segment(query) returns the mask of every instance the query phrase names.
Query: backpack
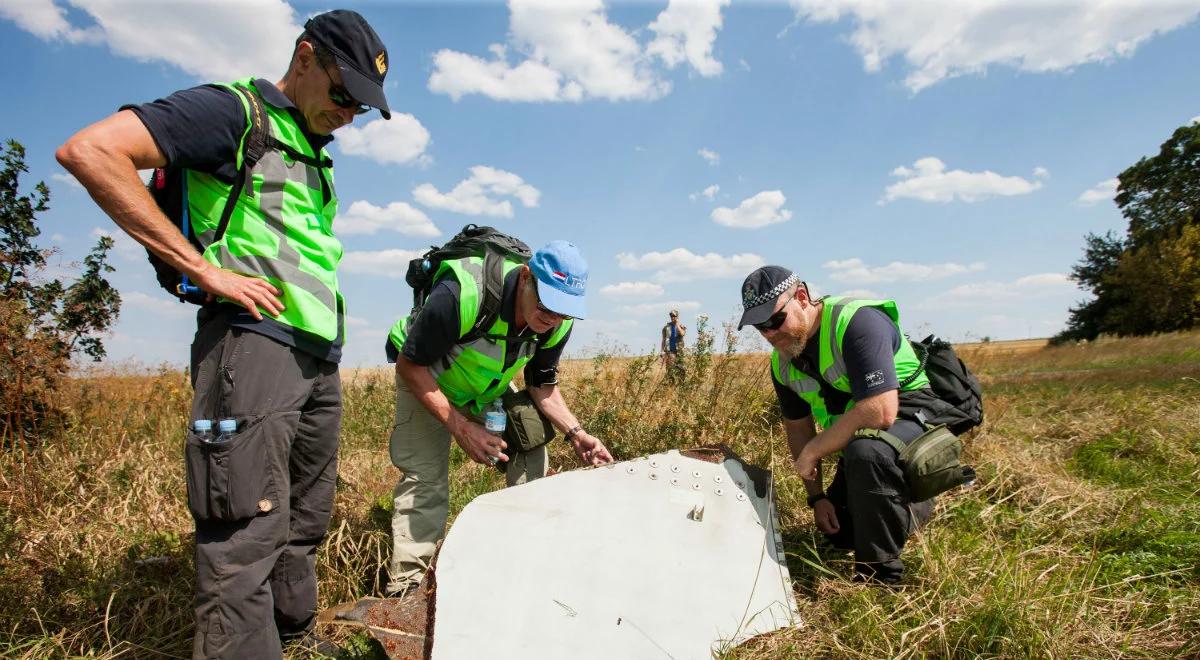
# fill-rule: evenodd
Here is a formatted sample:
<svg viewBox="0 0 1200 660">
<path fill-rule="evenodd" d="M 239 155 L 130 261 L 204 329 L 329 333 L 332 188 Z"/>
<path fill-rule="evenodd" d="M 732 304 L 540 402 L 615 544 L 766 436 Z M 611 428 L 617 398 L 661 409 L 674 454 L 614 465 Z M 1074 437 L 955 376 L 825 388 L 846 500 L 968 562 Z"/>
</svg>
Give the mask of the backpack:
<svg viewBox="0 0 1200 660">
<path fill-rule="evenodd" d="M 929 420 L 932 424 L 944 424 L 950 432 L 959 435 L 983 423 L 982 389 L 977 378 L 955 353 L 950 343 L 930 335 L 919 342 L 910 342 L 920 359 L 920 368 L 900 384 L 901 388 L 916 379 L 923 370 L 927 374 L 932 392 L 937 399 L 946 404 L 933 411 L 933 418 Z"/>
<path fill-rule="evenodd" d="M 410 260 L 405 280 L 413 290 L 413 307 L 411 315 L 415 316 L 423 306 L 435 282 L 434 277 L 443 261 L 471 257 L 483 257 L 483 291 L 481 307 L 471 331 L 459 339 L 459 343 L 469 343 L 483 336 L 499 316 L 501 307 L 504 282 L 503 267 L 506 259 L 527 263 L 532 256 L 530 248 L 522 241 L 501 232 L 492 227 L 469 224 L 442 246 L 432 246 L 423 256 Z"/>
<path fill-rule="evenodd" d="M 280 144 L 273 139 L 258 95 L 240 87 L 233 87 L 250 103 L 250 130 L 243 144 L 242 165 L 233 182 L 214 236 L 214 242 L 223 237 L 240 194 L 253 195 L 253 188 L 249 184 L 253 168 L 269 149 L 279 148 Z M 167 217 L 177 222 L 181 232 L 199 253 L 204 251 L 190 224 L 186 174 L 182 169 L 169 167 L 155 168 L 147 188 L 155 202 Z M 208 294 L 190 282 L 189 278 L 147 249 L 148 260 L 154 269 L 158 284 L 182 303 L 205 304 Z"/>
</svg>

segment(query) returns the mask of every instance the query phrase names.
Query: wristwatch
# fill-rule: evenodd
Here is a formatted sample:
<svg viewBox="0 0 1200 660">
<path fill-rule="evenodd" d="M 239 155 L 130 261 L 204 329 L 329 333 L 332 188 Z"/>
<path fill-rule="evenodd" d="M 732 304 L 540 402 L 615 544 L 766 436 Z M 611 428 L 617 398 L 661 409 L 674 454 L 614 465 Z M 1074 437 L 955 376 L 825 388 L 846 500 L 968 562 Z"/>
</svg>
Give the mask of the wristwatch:
<svg viewBox="0 0 1200 660">
<path fill-rule="evenodd" d="M 573 437 L 577 434 L 582 431 L 582 426 L 576 425 L 567 431 L 564 437 L 564 441 L 569 443 Z"/>
<path fill-rule="evenodd" d="M 807 503 L 810 508 L 814 507 L 816 503 L 820 501 L 828 498 L 826 493 L 822 492 L 814 495 L 809 495 L 807 498 Z"/>
</svg>

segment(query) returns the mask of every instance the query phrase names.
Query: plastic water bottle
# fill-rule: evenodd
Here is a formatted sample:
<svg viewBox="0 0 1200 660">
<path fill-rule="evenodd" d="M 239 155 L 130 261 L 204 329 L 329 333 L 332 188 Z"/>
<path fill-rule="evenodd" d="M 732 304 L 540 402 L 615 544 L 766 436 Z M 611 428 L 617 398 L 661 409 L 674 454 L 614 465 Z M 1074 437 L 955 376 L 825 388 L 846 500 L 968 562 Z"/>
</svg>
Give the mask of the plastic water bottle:
<svg viewBox="0 0 1200 660">
<path fill-rule="evenodd" d="M 208 444 L 213 442 L 214 438 L 212 430 L 212 421 L 206 419 L 194 420 L 193 429 L 199 440 L 203 443 Z"/>
<path fill-rule="evenodd" d="M 506 430 L 507 416 L 500 399 L 496 399 L 493 403 L 491 407 L 485 414 L 485 429 L 490 433 L 497 436 L 502 436 Z"/>
<path fill-rule="evenodd" d="M 221 419 L 218 423 L 218 436 L 214 442 L 218 444 L 223 444 L 228 442 L 232 439 L 237 427 L 236 420 L 231 418 Z"/>
</svg>

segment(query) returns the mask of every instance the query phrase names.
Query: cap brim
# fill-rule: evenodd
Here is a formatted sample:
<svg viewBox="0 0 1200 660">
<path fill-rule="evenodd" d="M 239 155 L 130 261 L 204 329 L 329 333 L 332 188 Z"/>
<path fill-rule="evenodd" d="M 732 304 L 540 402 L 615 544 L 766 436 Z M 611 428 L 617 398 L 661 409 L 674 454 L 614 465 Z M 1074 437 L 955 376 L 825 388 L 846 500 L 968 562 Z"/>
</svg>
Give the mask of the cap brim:
<svg viewBox="0 0 1200 660">
<path fill-rule="evenodd" d="M 768 319 L 774 312 L 776 300 L 772 300 L 745 310 L 738 324 L 738 330 L 740 330 L 745 326 L 760 323 Z"/>
<path fill-rule="evenodd" d="M 537 284 L 537 293 L 542 305 L 551 311 L 577 319 L 586 319 L 586 306 L 584 296 L 571 295 L 560 291 L 548 283 L 544 283 L 539 279 L 535 277 Z"/>
<path fill-rule="evenodd" d="M 353 98 L 361 103 L 378 109 L 385 119 L 390 119 L 391 115 L 382 86 L 368 78 L 344 62 L 341 57 L 335 55 L 335 60 L 343 81 L 343 85 Z"/>
</svg>

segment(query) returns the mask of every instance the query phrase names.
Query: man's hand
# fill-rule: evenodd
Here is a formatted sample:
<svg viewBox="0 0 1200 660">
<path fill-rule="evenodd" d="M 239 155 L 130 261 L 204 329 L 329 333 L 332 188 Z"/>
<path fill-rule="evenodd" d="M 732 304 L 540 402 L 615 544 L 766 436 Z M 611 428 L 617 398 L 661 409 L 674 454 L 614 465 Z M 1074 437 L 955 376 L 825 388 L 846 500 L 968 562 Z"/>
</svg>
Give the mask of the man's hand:
<svg viewBox="0 0 1200 660">
<path fill-rule="evenodd" d="M 508 456 L 502 452 L 507 446 L 503 439 L 488 432 L 483 426 L 465 419 L 458 428 L 452 429 L 452 433 L 460 447 L 466 452 L 471 459 L 478 463 L 488 466 L 494 465 L 498 462 L 508 462 Z"/>
<path fill-rule="evenodd" d="M 801 478 L 810 481 L 818 479 L 818 472 L 817 468 L 820 461 L 820 457 L 816 455 L 809 449 L 811 445 L 806 445 L 800 453 L 799 457 L 794 460 L 794 467 Z"/>
<path fill-rule="evenodd" d="M 823 498 L 814 503 L 813 508 L 813 512 L 816 524 L 820 531 L 826 534 L 836 534 L 840 528 L 834 507 L 831 501 L 827 498 Z"/>
<path fill-rule="evenodd" d="M 208 264 L 206 268 L 195 276 L 196 284 L 209 295 L 211 299 L 220 297 L 244 306 L 255 319 L 261 321 L 262 317 L 259 306 L 271 316 L 277 316 L 283 312 L 284 306 L 279 297 L 283 292 L 265 280 L 242 275 Z"/>
<path fill-rule="evenodd" d="M 591 466 L 601 465 L 613 462 L 613 458 L 602 442 L 584 431 L 579 431 L 572 437 L 571 442 L 579 458 L 583 464 Z"/>
</svg>

